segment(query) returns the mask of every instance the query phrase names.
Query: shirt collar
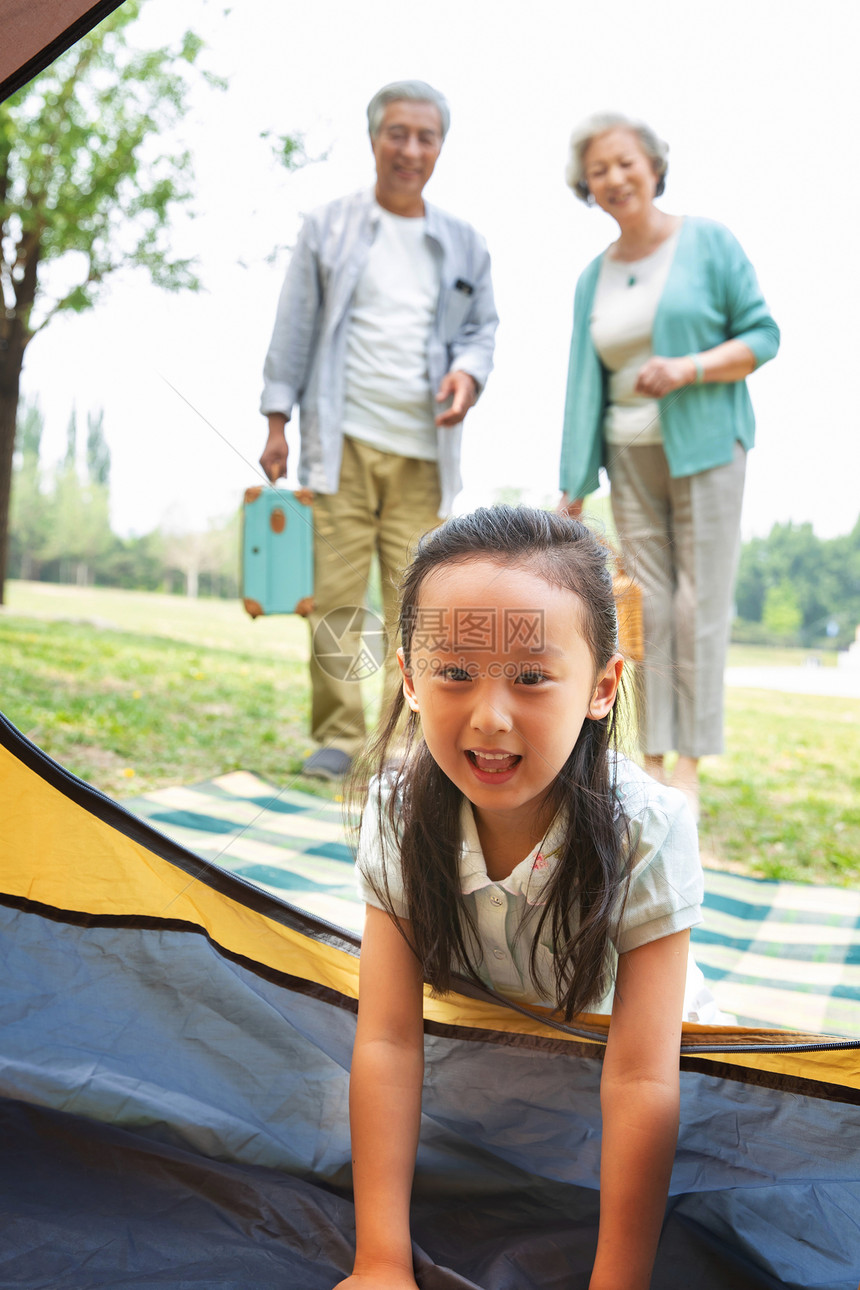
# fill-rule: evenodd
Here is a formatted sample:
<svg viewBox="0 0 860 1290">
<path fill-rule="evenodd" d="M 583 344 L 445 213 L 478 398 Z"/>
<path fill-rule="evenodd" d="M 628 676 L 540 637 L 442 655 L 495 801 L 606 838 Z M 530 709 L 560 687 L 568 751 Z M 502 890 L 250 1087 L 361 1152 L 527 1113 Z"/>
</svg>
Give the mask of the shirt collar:
<svg viewBox="0 0 860 1290">
<path fill-rule="evenodd" d="M 424 215 L 416 218 L 423 218 L 425 222 L 425 233 L 431 236 L 437 241 L 441 242 L 439 213 L 436 208 L 424 198 Z M 371 224 L 375 227 L 379 221 L 381 208 L 376 197 L 376 187 L 374 183 L 370 188 L 362 190 L 362 195 L 366 204 Z"/>
<path fill-rule="evenodd" d="M 558 851 L 564 839 L 564 822 L 557 818 L 550 827 L 546 836 L 522 861 L 518 863 L 507 878 L 495 884 L 488 874 L 471 805 L 465 798 L 461 805 L 461 833 L 462 841 L 459 862 L 460 893 L 467 896 L 492 885 L 499 886 L 512 896 L 524 898 L 529 905 L 545 905 L 544 891 L 558 861 Z"/>
</svg>

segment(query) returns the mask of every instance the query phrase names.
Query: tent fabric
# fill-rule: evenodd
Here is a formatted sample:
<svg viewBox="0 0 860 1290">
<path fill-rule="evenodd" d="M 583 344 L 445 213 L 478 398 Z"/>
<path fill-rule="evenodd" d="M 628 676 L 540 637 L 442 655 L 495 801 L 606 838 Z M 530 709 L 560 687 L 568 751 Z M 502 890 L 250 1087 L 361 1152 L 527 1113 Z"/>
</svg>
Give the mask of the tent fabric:
<svg viewBox="0 0 860 1290">
<path fill-rule="evenodd" d="M 0 47 L 0 101 L 7 98 L 24 85 L 120 5 L 121 0 L 102 0 L 95 4 L 88 0 L 0 0 L 0 29 L 4 32 Z"/>
<path fill-rule="evenodd" d="M 746 1025 L 777 1026 L 860 1038 L 860 891 L 753 879 L 705 868 L 704 923 L 691 932 L 696 957 L 722 1008 Z M 360 933 L 363 912 L 352 877 L 352 858 L 344 837 L 342 806 L 293 790 L 278 790 L 247 772 L 235 772 L 202 784 L 157 790 L 127 802 L 130 809 L 194 851 L 331 922 Z"/>
<path fill-rule="evenodd" d="M 0 1000 L 0 1109 L 4 1147 L 0 1172 L 0 1286 L 331 1287 L 349 1268 L 352 1247 L 347 1092 L 357 993 L 358 939 L 185 849 L 57 766 L 0 718 L 0 934 L 4 987 Z M 600 1066 L 606 1027 L 593 1017 L 559 1030 L 542 1014 L 522 1016 L 481 990 L 425 1001 L 427 1072 L 414 1203 L 417 1278 L 423 1290 L 549 1290 L 585 1286 L 596 1233 Z M 860 1045 L 777 1031 L 687 1026 L 682 1059 L 682 1125 L 666 1221 L 653 1282 L 655 1290 L 792 1287 L 856 1290 L 860 1266 Z"/>
</svg>

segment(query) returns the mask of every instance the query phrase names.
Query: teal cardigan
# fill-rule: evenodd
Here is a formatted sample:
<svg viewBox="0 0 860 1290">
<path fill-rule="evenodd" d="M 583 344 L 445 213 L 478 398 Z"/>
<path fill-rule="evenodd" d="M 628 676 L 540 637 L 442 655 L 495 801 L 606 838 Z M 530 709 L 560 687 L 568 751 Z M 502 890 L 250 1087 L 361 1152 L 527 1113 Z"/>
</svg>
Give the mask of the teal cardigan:
<svg viewBox="0 0 860 1290">
<path fill-rule="evenodd" d="M 688 217 L 683 220 L 671 268 L 656 313 L 653 330 L 653 353 L 670 358 L 708 350 L 730 338 L 742 340 L 752 350 L 757 367 L 776 355 L 780 331 L 767 309 L 752 266 L 737 241 L 727 228 L 707 219 Z M 590 321 L 603 253 L 586 267 L 576 286 L 560 473 L 560 488 L 572 498 L 582 498 L 598 488 L 600 468 L 607 463 L 603 424 L 607 401 L 607 374 L 592 343 Z M 730 462 L 735 439 L 749 450 L 754 441 L 754 416 L 745 380 L 735 382 L 687 386 L 659 401 L 662 436 L 671 475 L 679 478 Z"/>
</svg>

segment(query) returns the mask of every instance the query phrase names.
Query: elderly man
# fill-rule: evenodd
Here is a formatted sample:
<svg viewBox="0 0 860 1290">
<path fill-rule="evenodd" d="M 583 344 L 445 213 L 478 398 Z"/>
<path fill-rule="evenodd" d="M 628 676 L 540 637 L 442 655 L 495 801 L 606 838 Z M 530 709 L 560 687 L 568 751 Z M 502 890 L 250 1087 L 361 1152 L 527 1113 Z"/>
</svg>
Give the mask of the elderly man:
<svg viewBox="0 0 860 1290">
<path fill-rule="evenodd" d="M 335 780 L 346 772 L 366 733 L 358 676 L 369 671 L 361 628 L 372 554 L 378 552 L 387 634 L 386 697 L 400 680 L 395 657 L 396 587 L 416 540 L 448 513 L 461 484 L 459 468 L 462 422 L 491 373 L 496 317 L 486 246 L 472 226 L 424 203 L 423 191 L 434 170 L 450 120 L 445 98 L 424 82 L 406 81 L 384 86 L 368 104 L 369 133 L 376 166 L 376 187 L 329 203 L 307 216 L 289 265 L 265 366 L 261 411 L 268 418 L 269 434 L 260 462 L 271 480 L 286 474 L 287 452 L 285 425 L 297 403 L 300 410 L 299 482 L 312 500 L 315 539 L 314 608 L 311 614 L 312 735 L 320 746 L 304 764 L 304 774 Z"/>
</svg>

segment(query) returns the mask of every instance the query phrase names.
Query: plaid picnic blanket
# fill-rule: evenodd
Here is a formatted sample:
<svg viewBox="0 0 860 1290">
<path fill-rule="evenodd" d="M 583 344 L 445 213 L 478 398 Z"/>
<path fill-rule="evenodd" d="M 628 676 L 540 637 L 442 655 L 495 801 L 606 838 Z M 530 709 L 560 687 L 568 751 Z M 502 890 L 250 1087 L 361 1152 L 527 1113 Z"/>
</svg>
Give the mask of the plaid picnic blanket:
<svg viewBox="0 0 860 1290">
<path fill-rule="evenodd" d="M 705 923 L 692 931 L 695 956 L 723 1011 L 734 1014 L 741 1024 L 860 1037 L 860 891 L 752 879 L 705 868 Z M 161 789 L 124 802 L 129 809 L 196 853 L 333 924 L 360 933 L 364 909 L 356 893 L 340 805 L 297 790 L 277 790 L 249 772 L 234 772 L 194 786 Z"/>
</svg>

